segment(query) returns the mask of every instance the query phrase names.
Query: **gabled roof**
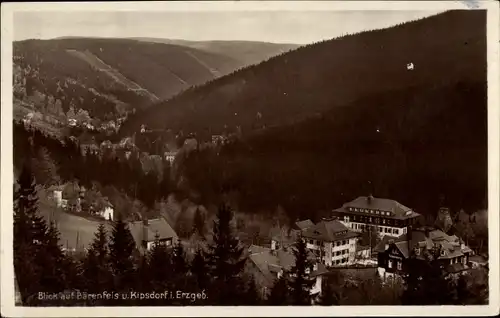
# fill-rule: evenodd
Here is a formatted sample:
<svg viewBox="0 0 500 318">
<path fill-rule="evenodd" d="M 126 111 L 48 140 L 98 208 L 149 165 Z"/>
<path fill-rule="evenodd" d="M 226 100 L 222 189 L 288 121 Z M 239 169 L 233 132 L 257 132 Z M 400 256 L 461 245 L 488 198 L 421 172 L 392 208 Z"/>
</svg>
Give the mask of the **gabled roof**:
<svg viewBox="0 0 500 318">
<path fill-rule="evenodd" d="M 318 223 L 312 227 L 308 228 L 301 233 L 306 238 L 310 238 L 324 241 L 331 242 L 339 240 L 343 240 L 359 236 L 360 235 L 351 231 L 344 225 L 340 221 L 336 220 L 332 220 L 328 221 L 322 221 Z"/>
<path fill-rule="evenodd" d="M 174 230 L 164 218 L 160 216 L 160 218 L 148 220 L 147 233 L 147 242 L 153 242 L 156 238 L 156 234 L 158 234 L 160 240 L 170 238 L 175 239 L 178 237 Z M 143 226 L 143 221 L 135 221 L 133 222 L 129 222 L 129 229 L 135 241 L 137 246 L 142 246 L 144 225 Z"/>
<path fill-rule="evenodd" d="M 374 252 L 383 252 L 386 250 L 385 245 L 394 239 L 394 243 L 407 259 L 411 253 L 409 249 L 416 247 L 426 250 L 430 250 L 435 246 L 440 246 L 442 250 L 442 255 L 438 258 L 445 259 L 455 258 L 473 251 L 456 236 L 450 236 L 438 229 L 430 228 L 420 228 L 412 230 L 410 242 L 408 242 L 408 234 L 402 236 L 397 238 L 393 237 L 384 236 L 381 242 L 374 248 Z"/>
<path fill-rule="evenodd" d="M 283 250 L 285 249 L 271 250 L 270 248 L 254 245 L 249 246 L 249 255 L 248 259 L 255 264 L 255 265 L 267 279 L 267 284 L 271 285 L 277 277 L 277 273 L 283 270 L 287 271 L 291 270 L 295 263 L 295 256 L 291 249 Z M 311 276 L 317 276 L 328 272 L 325 267 L 318 263 L 318 268 L 310 273 Z M 310 260 L 314 262 L 316 258 L 312 252 L 308 251 Z"/>
<path fill-rule="evenodd" d="M 390 199 L 380 198 L 376 198 L 372 196 L 361 196 L 351 201 L 346 203 L 340 208 L 334 211 L 341 212 L 347 212 L 347 211 L 361 214 L 366 215 L 370 215 L 369 213 L 360 211 L 349 211 L 349 208 L 361 209 L 390 212 L 390 217 L 397 218 L 406 218 L 419 216 L 419 214 L 415 212 L 411 209 L 394 200 Z"/>
<path fill-rule="evenodd" d="M 474 255 L 470 257 L 469 256 L 469 261 L 481 264 L 487 264 L 488 262 L 488 260 L 484 257 L 480 255 Z"/>
<path fill-rule="evenodd" d="M 314 226 L 314 223 L 309 219 L 306 220 L 298 221 L 295 223 L 296 227 L 300 230 L 304 230 L 306 229 Z"/>
</svg>

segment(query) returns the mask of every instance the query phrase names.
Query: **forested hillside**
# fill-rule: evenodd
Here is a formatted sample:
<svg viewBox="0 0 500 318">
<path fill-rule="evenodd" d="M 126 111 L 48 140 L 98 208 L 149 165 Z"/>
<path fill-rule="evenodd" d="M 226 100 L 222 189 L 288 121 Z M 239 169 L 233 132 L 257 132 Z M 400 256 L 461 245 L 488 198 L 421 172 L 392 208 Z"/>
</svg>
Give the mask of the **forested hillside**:
<svg viewBox="0 0 500 318">
<path fill-rule="evenodd" d="M 454 211 L 463 208 L 470 212 L 487 207 L 487 114 L 485 16 L 483 12 L 451 12 L 387 30 L 370 32 L 298 50 L 237 74 L 183 95 L 171 104 L 157 110 L 172 117 L 155 116 L 174 125 L 168 118 L 196 129 L 223 123 L 228 117 L 237 118 L 249 108 L 247 114 L 257 110 L 256 105 L 267 105 L 275 116 L 273 123 L 309 112 L 306 120 L 251 132 L 243 132 L 241 140 L 224 147 L 220 153 L 205 150 L 186 158 L 186 174 L 192 185 L 209 201 L 222 189 L 232 189 L 243 210 L 272 211 L 280 204 L 293 219 L 317 216 L 359 196 L 371 193 L 375 196 L 395 199 L 425 215 L 436 213 L 440 204 L 447 203 Z M 232 99 L 221 93 L 221 86 L 248 78 L 241 92 Z M 194 102 L 195 98 L 201 99 L 196 111 L 182 112 L 177 106 L 185 102 Z M 304 72 L 302 76 L 286 77 L 306 65 L 316 67 L 314 72 Z M 207 113 L 213 96 L 220 96 L 220 102 L 211 114 Z M 406 70 L 406 61 L 414 62 L 414 71 Z M 227 113 L 230 106 L 238 110 L 238 116 Z M 238 121 L 234 119 L 232 123 L 251 125 L 252 121 Z M 258 82 L 258 73 L 269 75 Z M 262 108 L 262 120 L 266 119 L 266 108 Z M 271 85 L 280 81 L 283 86 Z M 336 46 L 345 50 L 333 50 Z"/>
<path fill-rule="evenodd" d="M 345 106 L 360 98 L 388 91 L 424 85 L 430 88 L 453 81 L 485 81 L 486 63 L 485 13 L 481 11 L 451 11 L 442 14 L 391 28 L 360 33 L 305 46 L 273 58 L 256 66 L 252 66 L 197 88 L 190 89 L 172 99 L 137 114 L 123 126 L 123 134 L 130 134 L 144 124 L 153 128 L 167 128 L 175 131 L 196 132 L 200 137 L 208 138 L 210 134 L 217 134 L 227 129 L 235 130 L 239 126 L 244 133 L 250 130 L 300 121 L 335 107 Z M 414 67 L 412 71 L 407 70 L 407 63 L 413 63 Z"/>
</svg>

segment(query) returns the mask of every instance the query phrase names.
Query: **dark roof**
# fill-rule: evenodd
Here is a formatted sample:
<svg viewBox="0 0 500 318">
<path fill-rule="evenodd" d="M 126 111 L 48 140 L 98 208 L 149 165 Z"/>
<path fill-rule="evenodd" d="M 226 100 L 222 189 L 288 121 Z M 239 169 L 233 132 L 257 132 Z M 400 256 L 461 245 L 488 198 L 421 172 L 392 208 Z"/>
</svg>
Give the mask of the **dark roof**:
<svg viewBox="0 0 500 318">
<path fill-rule="evenodd" d="M 295 223 L 296 227 L 300 230 L 304 230 L 313 226 L 314 226 L 314 224 L 310 219 L 306 219 L 308 220 L 299 221 Z"/>
<path fill-rule="evenodd" d="M 147 233 L 147 241 L 150 242 L 156 239 L 157 232 L 160 240 L 170 238 L 174 239 L 178 237 L 174 230 L 164 218 L 160 216 L 160 218 L 148 220 Z M 142 247 L 143 235 L 143 221 L 135 221 L 129 223 L 129 229 L 137 245 Z"/>
<path fill-rule="evenodd" d="M 248 250 L 249 254 L 248 259 L 255 264 L 255 265 L 268 280 L 267 284 L 272 284 L 277 277 L 277 273 L 283 270 L 288 271 L 295 265 L 295 256 L 291 249 L 284 250 L 280 249 L 274 251 L 269 248 L 255 245 L 251 245 Z M 313 276 L 321 275 L 327 272 L 326 267 L 320 265 L 323 264 L 318 264 L 318 268 L 310 274 Z M 310 260 L 315 260 L 315 255 L 311 252 L 309 252 L 309 256 Z"/>
<path fill-rule="evenodd" d="M 470 257 L 469 256 L 469 261 L 481 264 L 487 264 L 488 262 L 488 260 L 484 257 L 480 255 L 474 255 Z"/>
<path fill-rule="evenodd" d="M 451 273 L 456 273 L 461 272 L 467 269 L 462 263 L 455 263 L 450 265 L 449 265 L 445 267 L 446 272 Z"/>
<path fill-rule="evenodd" d="M 351 231 L 344 225 L 340 221 L 336 220 L 331 220 L 329 221 L 322 221 L 318 223 L 312 227 L 308 228 L 302 232 L 302 235 L 307 238 L 317 239 L 324 241 L 331 242 L 339 240 L 343 240 L 359 236 L 359 234 Z"/>
<path fill-rule="evenodd" d="M 385 245 L 390 243 L 391 239 L 405 257 L 409 257 L 410 253 L 408 249 L 409 248 L 417 247 L 425 249 L 430 249 L 436 245 L 440 246 L 443 252 L 443 254 L 438 258 L 443 259 L 448 259 L 458 257 L 464 255 L 464 253 L 468 253 L 472 252 L 470 248 L 464 244 L 456 235 L 450 236 L 438 229 L 430 228 L 426 229 L 420 228 L 411 231 L 411 241 L 408 243 L 408 235 L 406 234 L 399 237 L 394 237 L 384 236 L 379 244 L 374 248 L 374 252 L 380 253 L 385 251 Z"/>
<path fill-rule="evenodd" d="M 390 241 L 397 242 L 401 240 L 399 239 L 401 238 L 388 235 L 384 235 L 379 243 L 373 248 L 372 252 L 377 253 L 381 253 L 385 251 L 385 246 L 387 243 L 388 245 Z"/>
<path fill-rule="evenodd" d="M 420 215 L 409 208 L 392 199 L 377 198 L 370 196 L 361 196 L 345 204 L 340 208 L 333 211 L 340 212 L 348 212 L 356 213 L 364 215 L 372 215 L 374 214 L 360 211 L 348 211 L 349 208 L 365 209 L 370 210 L 390 212 L 390 216 L 389 214 L 388 217 L 399 218 L 409 218 L 416 217 Z"/>
</svg>

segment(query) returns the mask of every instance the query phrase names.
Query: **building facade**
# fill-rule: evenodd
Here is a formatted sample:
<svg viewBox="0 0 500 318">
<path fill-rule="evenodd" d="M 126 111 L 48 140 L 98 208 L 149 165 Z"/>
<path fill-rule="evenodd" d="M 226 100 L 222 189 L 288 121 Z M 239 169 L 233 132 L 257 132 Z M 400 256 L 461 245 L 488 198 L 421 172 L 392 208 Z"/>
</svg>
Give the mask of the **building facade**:
<svg viewBox="0 0 500 318">
<path fill-rule="evenodd" d="M 274 247 L 269 248 L 261 246 L 251 245 L 248 251 L 249 255 L 245 265 L 245 271 L 253 276 L 255 282 L 259 289 L 262 298 L 267 298 L 277 280 L 286 273 L 291 275 L 290 271 L 295 264 L 295 257 L 292 251 L 292 247 L 275 249 Z M 317 262 L 315 256 L 311 253 L 309 256 L 312 266 L 306 270 L 307 276 L 315 282 L 309 292 L 313 300 L 321 295 L 322 289 L 323 276 L 329 272 L 323 264 Z"/>
<path fill-rule="evenodd" d="M 413 256 L 417 259 L 422 261 L 426 261 L 424 254 L 437 247 L 440 252 L 439 259 L 445 266 L 446 271 L 450 274 L 457 274 L 472 268 L 469 259 L 473 252 L 461 239 L 454 235 L 451 236 L 438 229 L 424 227 L 413 230 L 406 235 L 398 238 L 383 239 L 375 248 L 377 252 L 378 272 L 382 279 L 398 277 L 405 273 L 408 259 Z"/>
<path fill-rule="evenodd" d="M 147 219 L 146 217 L 141 221 L 129 222 L 129 229 L 138 249 L 141 254 L 145 254 L 146 252 L 151 250 L 157 238 L 160 244 L 164 244 L 168 247 L 172 247 L 178 240 L 178 236 L 172 227 L 168 223 L 165 218 L 161 217 L 154 219 Z"/>
<path fill-rule="evenodd" d="M 333 211 L 333 215 L 339 218 L 340 222 L 353 231 L 358 232 L 365 230 L 376 230 L 380 236 L 390 235 L 398 237 L 407 233 L 409 227 L 415 225 L 420 215 L 409 208 L 396 201 L 388 199 L 376 198 L 372 196 L 361 196 L 354 200 L 346 203 L 340 208 Z"/>
<path fill-rule="evenodd" d="M 321 263 L 327 266 L 340 266 L 354 263 L 356 256 L 356 245 L 359 234 L 354 232 L 349 229 L 338 220 L 333 219 L 331 220 L 324 220 L 312 226 L 310 226 L 304 229 L 301 234 L 306 241 L 308 250 L 309 248 Z"/>
</svg>

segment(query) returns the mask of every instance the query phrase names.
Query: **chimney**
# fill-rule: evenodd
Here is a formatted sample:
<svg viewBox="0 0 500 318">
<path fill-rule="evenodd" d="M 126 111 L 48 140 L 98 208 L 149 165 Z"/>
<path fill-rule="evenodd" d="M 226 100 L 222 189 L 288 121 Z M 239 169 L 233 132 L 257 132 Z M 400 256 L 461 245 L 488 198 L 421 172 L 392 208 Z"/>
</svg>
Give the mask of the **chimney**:
<svg viewBox="0 0 500 318">
<path fill-rule="evenodd" d="M 372 202 L 374 198 L 372 194 L 370 194 L 367 198 L 367 202 L 370 203 Z"/>
</svg>

